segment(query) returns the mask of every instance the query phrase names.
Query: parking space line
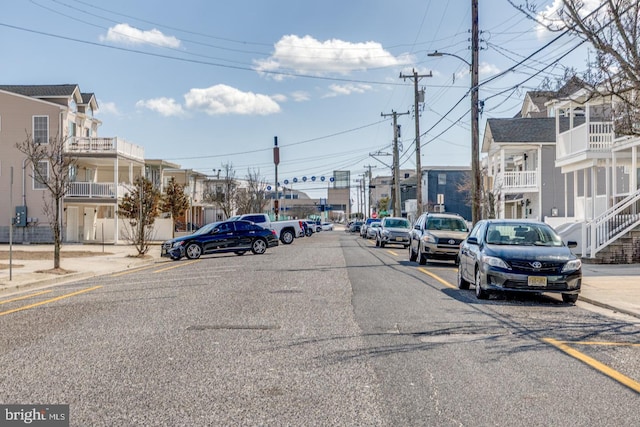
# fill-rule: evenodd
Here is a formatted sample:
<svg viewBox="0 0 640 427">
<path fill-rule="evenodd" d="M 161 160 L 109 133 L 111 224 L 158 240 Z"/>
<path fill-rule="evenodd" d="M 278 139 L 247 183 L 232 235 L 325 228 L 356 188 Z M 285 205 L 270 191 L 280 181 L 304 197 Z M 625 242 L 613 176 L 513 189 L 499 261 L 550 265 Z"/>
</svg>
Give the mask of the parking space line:
<svg viewBox="0 0 640 427">
<path fill-rule="evenodd" d="M 399 254 L 392 250 L 389 250 L 388 248 L 387 252 L 395 256 L 399 256 Z"/>
<path fill-rule="evenodd" d="M 192 261 L 179 263 L 175 265 L 169 266 L 171 267 L 167 267 L 157 270 L 153 271 L 153 273 L 157 273 L 162 272 L 176 268 L 177 268 L 189 265 L 201 261 L 199 260 L 194 260 Z"/>
<path fill-rule="evenodd" d="M 46 300 L 36 303 L 25 306 L 20 307 L 2 312 L 0 312 L 0 316 L 1 316 L 17 312 L 26 310 L 61 300 L 67 298 L 78 295 L 98 289 L 103 286 L 95 286 L 93 287 L 87 288 L 74 292 Z"/>
<path fill-rule="evenodd" d="M 422 267 L 418 267 L 418 270 L 428 275 L 436 280 L 437 280 L 446 286 L 453 289 L 457 289 L 457 287 L 431 272 L 426 269 Z"/>
<path fill-rule="evenodd" d="M 640 393 L 640 383 L 626 376 L 606 365 L 572 348 L 564 342 L 550 338 L 543 338 L 542 340 L 573 357 L 597 370 L 638 393 Z"/>
<path fill-rule="evenodd" d="M 31 294 L 6 300 L 0 301 L 0 305 L 8 303 L 22 300 L 26 299 L 40 295 L 47 293 L 52 292 L 52 290 L 46 290 L 44 291 L 38 292 Z"/>
</svg>

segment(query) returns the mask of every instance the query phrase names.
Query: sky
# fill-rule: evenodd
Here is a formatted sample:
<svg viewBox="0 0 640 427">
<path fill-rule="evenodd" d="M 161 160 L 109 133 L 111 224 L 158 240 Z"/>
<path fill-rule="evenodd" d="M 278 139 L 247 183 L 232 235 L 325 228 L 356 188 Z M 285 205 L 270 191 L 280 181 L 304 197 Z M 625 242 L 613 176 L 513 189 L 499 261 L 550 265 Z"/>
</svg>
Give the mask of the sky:
<svg viewBox="0 0 640 427">
<path fill-rule="evenodd" d="M 280 148 L 279 180 L 314 197 L 324 197 L 334 170 L 350 170 L 353 187 L 370 167 L 373 176 L 391 176 L 393 133 L 391 113 L 396 112 L 401 131 L 399 140 L 401 169 L 415 169 L 414 80 L 399 77 L 419 72 L 419 87 L 425 91 L 425 102 L 419 110 L 422 166 L 471 166 L 470 75 L 471 0 L 406 0 L 400 3 L 378 0 L 319 1 L 283 0 L 184 0 L 177 2 L 150 0 L 0 0 L 0 84 L 78 84 L 82 92 L 94 92 L 98 101 L 99 137 L 119 137 L 144 148 L 146 158 L 166 160 L 211 176 L 229 163 L 239 179 L 256 170 L 270 185 L 275 181 L 274 136 Z M 480 0 L 479 100 L 483 103 L 480 118 L 481 139 L 487 118 L 513 117 L 519 110 L 526 91 L 537 89 L 546 78 L 554 82 L 563 76 L 566 67 L 585 70 L 588 52 L 577 38 L 544 31 L 506 0 Z M 552 2 L 539 1 L 542 9 L 553 10 Z M 437 50 L 450 56 L 427 56 Z"/>
</svg>

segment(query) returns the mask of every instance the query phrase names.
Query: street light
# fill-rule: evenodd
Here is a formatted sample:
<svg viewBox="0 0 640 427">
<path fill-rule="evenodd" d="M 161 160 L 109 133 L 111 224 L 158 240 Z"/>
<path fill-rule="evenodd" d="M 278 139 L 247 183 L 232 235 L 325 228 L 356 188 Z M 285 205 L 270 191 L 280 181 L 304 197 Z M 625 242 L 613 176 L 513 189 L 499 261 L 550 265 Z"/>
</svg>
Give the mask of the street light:
<svg viewBox="0 0 640 427">
<path fill-rule="evenodd" d="M 479 125 L 478 121 L 479 117 L 478 104 L 478 71 L 477 50 L 472 48 L 473 54 L 472 63 L 458 55 L 449 53 L 435 51 L 426 55 L 432 57 L 452 56 L 462 61 L 469 66 L 471 77 L 471 146 L 472 150 L 471 157 L 472 185 L 471 191 L 472 205 L 472 223 L 475 224 L 480 218 L 481 195 L 480 176 L 479 153 Z M 471 45 L 477 46 L 477 41 Z"/>
</svg>

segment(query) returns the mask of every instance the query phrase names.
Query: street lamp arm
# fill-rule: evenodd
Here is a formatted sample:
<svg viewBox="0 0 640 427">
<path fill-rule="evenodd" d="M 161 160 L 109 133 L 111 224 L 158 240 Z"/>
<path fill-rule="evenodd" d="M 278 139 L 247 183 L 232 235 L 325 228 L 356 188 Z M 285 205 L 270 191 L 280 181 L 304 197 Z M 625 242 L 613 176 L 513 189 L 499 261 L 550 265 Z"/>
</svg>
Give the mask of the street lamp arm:
<svg viewBox="0 0 640 427">
<path fill-rule="evenodd" d="M 428 53 L 427 56 L 432 57 L 451 56 L 456 58 L 462 61 L 466 64 L 471 68 L 472 64 L 468 61 L 462 57 L 455 54 L 440 52 L 436 50 L 432 53 Z"/>
</svg>

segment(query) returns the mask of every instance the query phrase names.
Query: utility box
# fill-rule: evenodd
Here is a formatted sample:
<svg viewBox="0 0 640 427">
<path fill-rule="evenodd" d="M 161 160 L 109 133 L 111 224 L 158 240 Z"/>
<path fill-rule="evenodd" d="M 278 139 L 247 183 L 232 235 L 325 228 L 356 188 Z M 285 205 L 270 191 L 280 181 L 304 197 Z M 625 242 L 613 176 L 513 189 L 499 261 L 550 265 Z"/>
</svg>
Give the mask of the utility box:
<svg viewBox="0 0 640 427">
<path fill-rule="evenodd" d="M 15 225 L 19 227 L 26 227 L 27 225 L 27 206 L 16 206 L 16 210 Z"/>
</svg>

